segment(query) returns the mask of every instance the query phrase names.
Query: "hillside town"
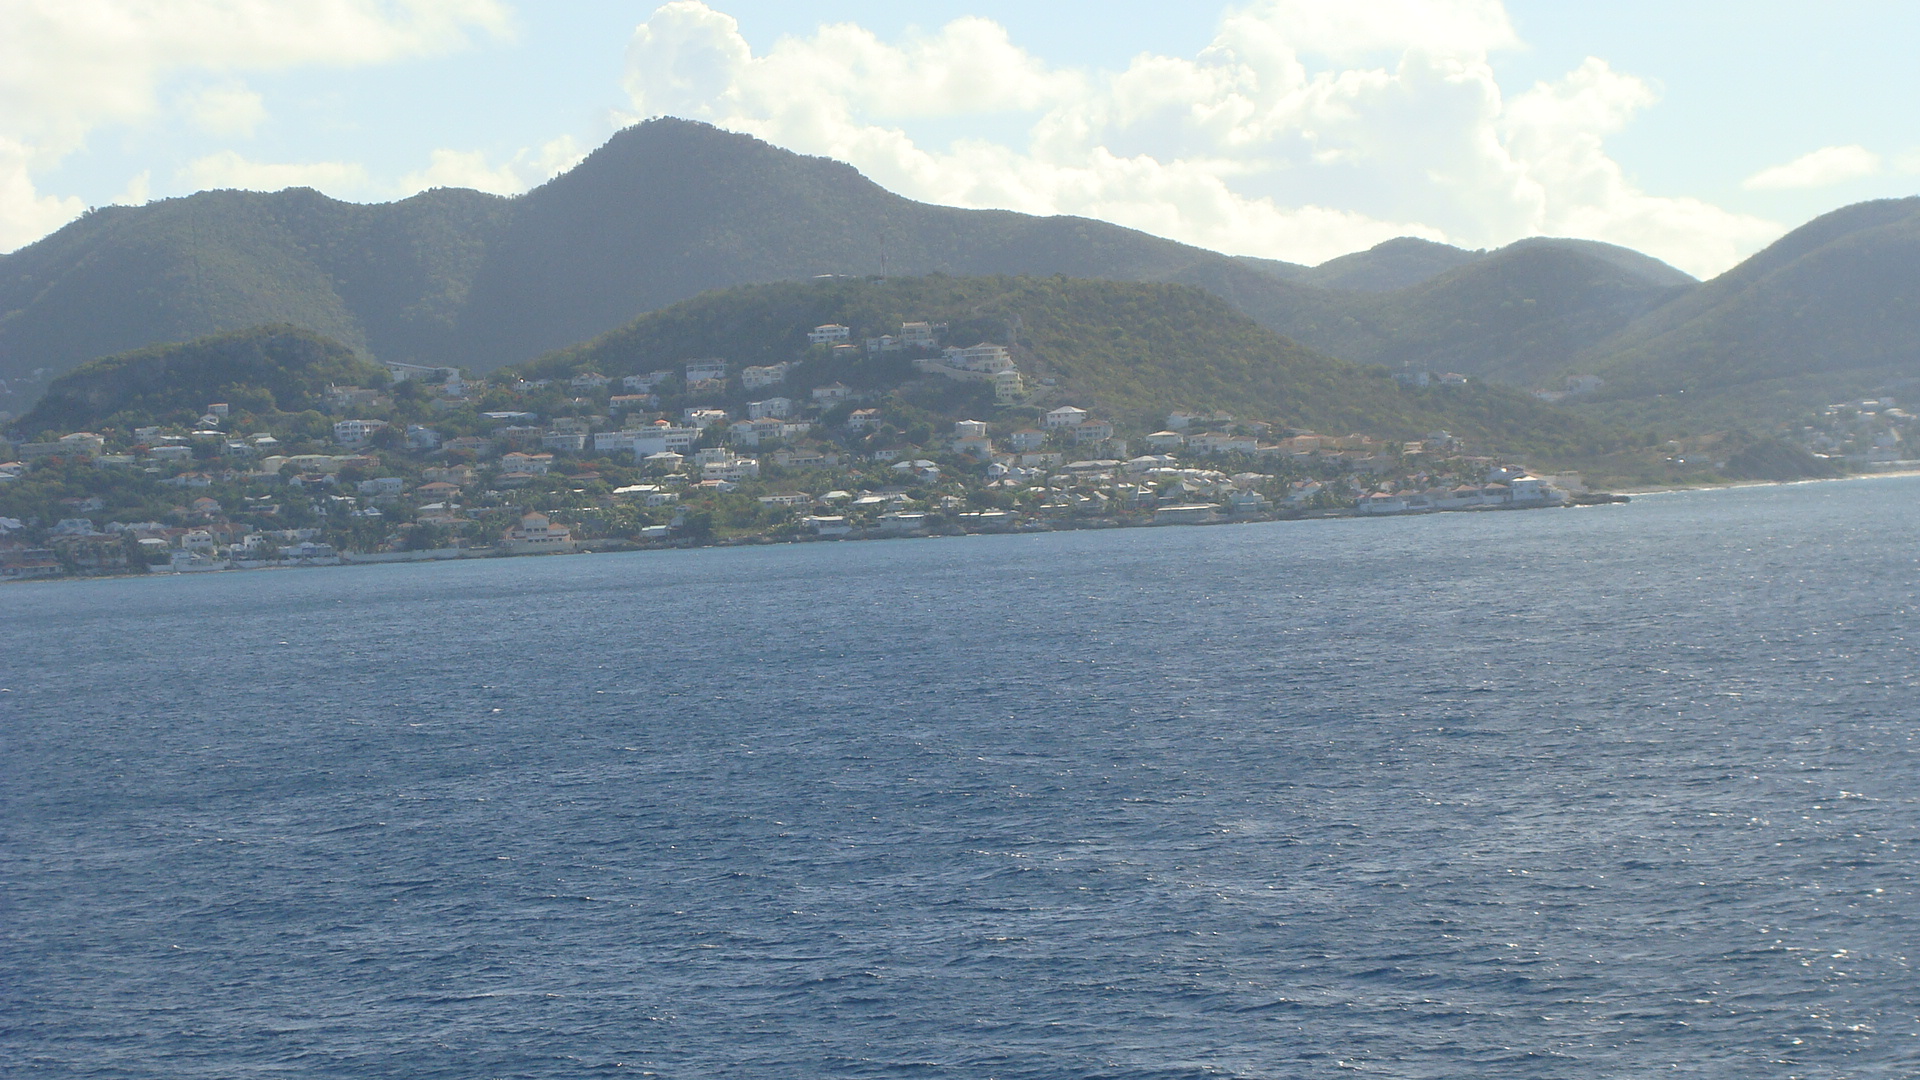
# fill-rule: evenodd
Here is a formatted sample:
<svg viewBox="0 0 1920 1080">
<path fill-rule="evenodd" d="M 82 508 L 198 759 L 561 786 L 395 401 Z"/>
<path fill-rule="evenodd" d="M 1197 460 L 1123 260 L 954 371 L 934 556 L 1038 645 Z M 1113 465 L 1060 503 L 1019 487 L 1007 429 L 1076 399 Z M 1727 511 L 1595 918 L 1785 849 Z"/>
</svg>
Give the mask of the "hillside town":
<svg viewBox="0 0 1920 1080">
<path fill-rule="evenodd" d="M 476 377 L 457 369 L 388 364 L 386 386 L 327 386 L 324 412 L 263 416 L 217 401 L 190 422 L 55 433 L 0 450 L 0 580 L 137 572 L 181 572 L 820 539 L 846 539 L 1555 507 L 1582 500 L 1579 477 L 1538 477 L 1519 464 L 1475 451 L 1444 431 L 1399 443 L 1360 433 L 1327 434 L 1215 411 L 1168 411 L 1152 431 L 1065 400 L 1021 370 L 1008 344 L 944 342 L 945 324 L 905 321 L 897 332 L 856 340 L 847 325 L 815 326 L 794 360 L 757 366 L 704 357 L 619 377 L 588 371 L 550 378 Z"/>
</svg>

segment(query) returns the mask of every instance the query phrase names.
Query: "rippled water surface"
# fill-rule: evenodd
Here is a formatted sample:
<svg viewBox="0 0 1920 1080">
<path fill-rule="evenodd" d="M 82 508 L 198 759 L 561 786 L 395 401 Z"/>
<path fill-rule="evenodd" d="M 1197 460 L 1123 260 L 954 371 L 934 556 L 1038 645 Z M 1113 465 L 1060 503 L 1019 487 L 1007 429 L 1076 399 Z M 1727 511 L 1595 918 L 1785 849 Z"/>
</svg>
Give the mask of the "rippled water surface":
<svg viewBox="0 0 1920 1080">
<path fill-rule="evenodd" d="M 1920 479 L 1886 479 L 1660 496 L 1589 510 L 676 552 L 25 585 L 0 591 L 0 1071 L 11 1077 L 594 1077 L 1912 1077 L 1920 1074 L 1920 814 Z"/>
</svg>

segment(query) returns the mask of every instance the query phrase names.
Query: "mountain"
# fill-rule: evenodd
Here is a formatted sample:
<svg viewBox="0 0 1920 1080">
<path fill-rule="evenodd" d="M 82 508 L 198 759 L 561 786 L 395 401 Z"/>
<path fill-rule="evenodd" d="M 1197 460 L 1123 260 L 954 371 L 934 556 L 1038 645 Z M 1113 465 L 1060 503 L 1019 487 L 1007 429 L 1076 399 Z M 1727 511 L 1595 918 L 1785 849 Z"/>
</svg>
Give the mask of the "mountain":
<svg viewBox="0 0 1920 1080">
<path fill-rule="evenodd" d="M 1721 424 L 1788 418 L 1826 400 L 1913 386 L 1920 315 L 1920 204 L 1908 199 L 1864 204 L 1821 217 L 1705 286 L 1663 263 L 1627 249 L 1587 241 L 1538 239 L 1480 252 L 1405 237 L 1313 267 L 1215 253 L 1098 221 L 924 205 L 888 192 L 843 163 L 799 155 L 698 123 L 663 118 L 624 130 L 566 174 L 516 199 L 440 189 L 387 205 L 349 205 L 301 188 L 270 194 L 223 191 L 93 212 L 35 244 L 0 258 L 0 409 L 20 410 L 55 377 L 92 358 L 274 322 L 304 327 L 373 358 L 485 369 L 528 362 L 710 289 L 832 275 L 1025 275 L 1175 283 L 1207 289 L 1262 325 L 1320 352 L 1362 364 L 1421 365 L 1524 386 L 1556 386 L 1570 373 L 1599 373 L 1607 387 L 1582 408 L 1641 426 Z"/>
<path fill-rule="evenodd" d="M 1537 365 L 1537 354 L 1575 349 L 1649 305 L 1645 296 L 1616 296 L 1615 280 L 1640 281 L 1625 265 L 1643 255 L 1561 240 L 1540 247 L 1566 262 L 1564 295 L 1525 295 L 1539 269 L 1508 266 L 1521 248 L 1486 254 L 1405 238 L 1315 267 L 1223 255 L 1092 220 L 930 206 L 889 193 L 844 163 L 796 154 L 703 124 L 663 118 L 626 129 L 565 174 L 516 199 L 442 188 L 391 204 L 349 205 L 301 188 L 271 194 L 223 191 L 93 212 L 39 242 L 0 259 L 0 408 L 24 406 L 49 378 L 97 356 L 271 322 L 304 326 L 379 359 L 491 369 L 591 338 L 640 314 L 717 287 L 836 274 L 1027 274 L 1195 284 L 1216 292 L 1271 328 L 1352 360 L 1395 364 L 1425 357 L 1470 373 L 1519 378 Z M 1499 307 L 1508 298 L 1541 304 L 1516 316 Z M 1583 273 L 1598 291 L 1580 294 Z"/>
<path fill-rule="evenodd" d="M 1527 239 L 1493 252 L 1468 252 L 1415 240 L 1393 241 L 1364 253 L 1335 260 L 1296 278 L 1296 282 L 1345 279 L 1377 284 L 1433 271 L 1446 261 L 1456 264 L 1402 288 L 1365 290 L 1302 287 L 1292 282 L 1279 286 L 1222 280 L 1212 267 L 1191 267 L 1181 278 L 1219 292 L 1264 325 L 1315 348 L 1356 362 L 1423 366 L 1527 386 L 1566 375 L 1571 359 L 1698 287 L 1696 280 L 1664 263 L 1627 249 L 1588 240 Z"/>
<path fill-rule="evenodd" d="M 1485 253 L 1411 237 L 1401 237 L 1384 242 L 1368 250 L 1338 257 L 1311 268 L 1304 268 L 1287 280 L 1318 287 L 1363 292 L 1388 292 L 1420 284 L 1448 271 L 1484 258 Z"/>
<path fill-rule="evenodd" d="M 735 287 L 667 306 L 586 344 L 546 356 L 522 373 L 545 377 L 595 371 L 613 377 L 668 367 L 689 357 L 720 356 L 744 365 L 812 357 L 790 381 L 787 393 L 804 395 L 812 386 L 839 380 L 861 386 L 875 374 L 870 360 L 840 361 L 808 352 L 807 329 L 835 321 L 851 327 L 856 338 L 897 331 L 903 320 L 948 322 L 951 343 L 1009 342 L 1041 405 L 1074 403 L 1114 418 L 1158 428 L 1171 408 L 1220 410 L 1336 434 L 1358 431 L 1410 440 L 1442 428 L 1479 445 L 1550 455 L 1592 454 L 1614 446 L 1614 433 L 1514 390 L 1484 385 L 1405 389 L 1381 368 L 1365 368 L 1315 352 L 1263 328 L 1217 296 L 1192 286 L 1042 277 L 932 275 L 918 278 L 842 279 Z"/>
<path fill-rule="evenodd" d="M 16 403 L 32 399 L 45 379 L 96 356 L 268 322 L 288 322 L 325 334 L 379 359 L 491 369 L 584 340 L 652 309 L 716 287 L 835 274 L 1017 273 L 1163 281 L 1203 262 L 1223 273 L 1275 284 L 1289 264 L 1224 256 L 1098 221 L 926 205 L 889 193 L 841 162 L 804 156 L 694 122 L 662 118 L 624 130 L 569 172 L 522 196 L 508 200 L 465 190 L 434 190 L 394 204 L 345 204 L 303 188 L 271 194 L 224 191 L 97 211 L 0 261 L 0 376 Z"/>
<path fill-rule="evenodd" d="M 327 384 L 377 386 L 386 383 L 387 373 L 340 343 L 300 328 L 278 325 L 225 333 L 182 344 L 157 346 L 93 361 L 54 380 L 43 399 L 13 427 L 30 436 L 43 431 L 63 432 L 117 423 L 116 416 L 142 422 L 191 422 L 213 402 L 227 402 L 237 412 L 299 412 L 319 407 Z"/>
<path fill-rule="evenodd" d="M 1855 204 L 1807 223 L 1731 270 L 1586 350 L 1572 365 L 1599 374 L 1607 383 L 1592 409 L 1638 422 L 1724 425 L 1789 420 L 1828 403 L 1887 390 L 1906 396 L 1920 389 L 1920 197 Z"/>
<path fill-rule="evenodd" d="M 397 203 L 367 206 L 338 202 L 304 188 L 274 194 L 216 191 L 146 205 L 97 209 L 42 241 L 0 259 L 0 379 L 33 381 L 35 368 L 54 376 L 94 357 L 266 323 L 286 322 L 335 338 L 355 348 L 398 359 L 436 355 L 450 336 L 490 234 L 500 228 L 510 201 L 465 190 L 434 190 Z"/>
</svg>

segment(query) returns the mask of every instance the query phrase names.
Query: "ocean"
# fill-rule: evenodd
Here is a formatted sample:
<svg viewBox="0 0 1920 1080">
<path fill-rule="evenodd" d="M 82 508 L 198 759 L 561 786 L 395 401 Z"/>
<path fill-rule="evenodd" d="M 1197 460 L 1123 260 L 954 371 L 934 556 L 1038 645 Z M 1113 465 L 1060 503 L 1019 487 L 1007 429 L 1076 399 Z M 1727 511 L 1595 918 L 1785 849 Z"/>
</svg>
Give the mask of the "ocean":
<svg viewBox="0 0 1920 1080">
<path fill-rule="evenodd" d="M 574 1078 L 578 1077 L 1283 1078 L 1913 1077 L 1920 1074 L 1920 477 L 1651 495 L 1590 509 L 740 548 L 48 583 L 0 588 L 0 1072 L 10 1077 Z"/>
</svg>

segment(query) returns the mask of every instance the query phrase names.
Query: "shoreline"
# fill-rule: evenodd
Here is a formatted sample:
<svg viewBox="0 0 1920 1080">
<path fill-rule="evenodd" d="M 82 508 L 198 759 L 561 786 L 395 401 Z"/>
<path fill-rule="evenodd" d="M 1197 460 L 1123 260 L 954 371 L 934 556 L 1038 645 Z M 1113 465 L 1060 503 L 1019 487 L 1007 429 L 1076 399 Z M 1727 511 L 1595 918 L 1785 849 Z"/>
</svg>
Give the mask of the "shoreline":
<svg viewBox="0 0 1920 1080">
<path fill-rule="evenodd" d="M 1894 470 L 1858 472 L 1836 477 L 1808 477 L 1790 480 L 1746 480 L 1652 488 L 1642 490 L 1622 489 L 1617 493 L 1633 497 L 1694 491 L 1725 490 L 1749 488 L 1849 481 L 1853 480 L 1899 478 L 1920 476 L 1920 467 Z"/>
<path fill-rule="evenodd" d="M 735 537 L 697 543 L 675 542 L 649 544 L 623 541 L 569 552 L 513 553 L 483 549 L 438 549 L 403 558 L 379 557 L 388 553 L 354 553 L 331 563 L 269 565 L 180 572 L 172 571 L 47 576 L 3 581 L 0 585 L 152 578 L 189 578 L 202 575 L 260 571 L 318 570 L 361 566 L 451 563 L 477 560 L 695 550 L 707 548 L 902 540 L 925 540 L 985 536 L 1124 529 L 1204 527 L 1300 521 L 1424 517 L 1446 514 L 1508 513 L 1521 511 L 1593 509 L 1617 503 L 1581 505 L 1572 503 L 1534 506 L 1483 507 L 1370 514 L 1349 510 L 1316 511 L 1290 516 L 1267 514 L 1224 518 L 1207 522 L 1158 523 L 1095 519 L 1080 523 L 1037 522 L 1023 527 L 973 531 L 957 529 L 917 533 L 825 537 L 811 536 L 777 538 L 764 535 Z M 1920 477 L 1920 468 L 1783 481 L 1746 481 L 1612 492 L 1630 498 L 1657 495 L 1864 480 Z"/>
<path fill-rule="evenodd" d="M 1513 506 L 1488 506 L 1371 513 L 1350 509 L 1320 510 L 1291 515 L 1271 513 L 1221 517 L 1211 521 L 1170 522 L 1128 521 L 1104 518 L 1055 522 L 1037 521 L 1009 528 L 969 530 L 956 527 L 916 532 L 875 532 L 862 535 L 776 537 L 760 534 L 696 542 L 648 543 L 618 540 L 565 552 L 509 552 L 490 549 L 429 549 L 416 553 L 351 553 L 334 556 L 335 561 L 244 566 L 184 571 L 169 570 L 44 576 L 0 581 L 0 586 L 40 583 L 154 578 L 179 578 L 259 571 L 317 570 L 359 566 L 448 563 L 479 560 L 693 550 L 724 547 L 751 547 L 797 544 L 947 539 L 977 536 L 1003 536 L 1060 532 L 1205 527 L 1321 520 L 1428 517 L 1443 514 L 1511 513 L 1524 511 L 1589 509 L 1610 504 L 1567 503 Z"/>
</svg>

